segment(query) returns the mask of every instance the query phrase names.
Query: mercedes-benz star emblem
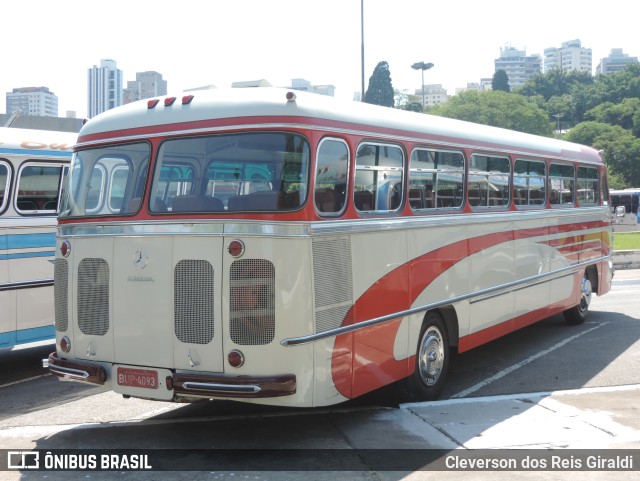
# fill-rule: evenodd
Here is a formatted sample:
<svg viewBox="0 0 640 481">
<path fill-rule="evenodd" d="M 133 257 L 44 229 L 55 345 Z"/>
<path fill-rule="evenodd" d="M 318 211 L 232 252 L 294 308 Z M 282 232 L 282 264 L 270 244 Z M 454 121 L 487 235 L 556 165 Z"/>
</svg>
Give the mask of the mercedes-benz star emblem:
<svg viewBox="0 0 640 481">
<path fill-rule="evenodd" d="M 137 251 L 134 255 L 134 265 L 139 269 L 144 269 L 148 262 L 148 254 L 144 251 Z"/>
</svg>

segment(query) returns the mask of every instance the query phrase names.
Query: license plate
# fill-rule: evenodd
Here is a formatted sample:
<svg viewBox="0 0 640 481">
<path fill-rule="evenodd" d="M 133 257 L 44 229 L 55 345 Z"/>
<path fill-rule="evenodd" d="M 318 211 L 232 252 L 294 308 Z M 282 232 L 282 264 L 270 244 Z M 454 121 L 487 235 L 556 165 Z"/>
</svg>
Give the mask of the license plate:
<svg viewBox="0 0 640 481">
<path fill-rule="evenodd" d="M 157 371 L 131 368 L 117 367 L 117 384 L 123 386 L 135 387 L 151 389 L 158 389 L 158 375 Z"/>
</svg>

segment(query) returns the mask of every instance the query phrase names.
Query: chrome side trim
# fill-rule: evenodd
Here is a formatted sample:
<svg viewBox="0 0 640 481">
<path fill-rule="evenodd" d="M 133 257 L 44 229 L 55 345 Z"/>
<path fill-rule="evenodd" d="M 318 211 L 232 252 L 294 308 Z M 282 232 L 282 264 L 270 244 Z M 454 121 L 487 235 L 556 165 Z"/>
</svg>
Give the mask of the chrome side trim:
<svg viewBox="0 0 640 481">
<path fill-rule="evenodd" d="M 305 344 L 331 337 L 352 332 L 363 329 L 389 321 L 474 298 L 481 298 L 470 302 L 479 302 L 488 298 L 522 289 L 551 280 L 568 276 L 576 272 L 582 267 L 611 258 L 611 254 L 568 266 L 548 273 L 541 274 L 466 294 L 434 302 L 354 324 L 310 335 L 284 339 L 279 343 L 284 346 L 293 346 Z"/>
<path fill-rule="evenodd" d="M 260 387 L 256 385 L 232 385 L 209 383 L 205 383 L 188 381 L 183 384 L 184 389 L 199 391 L 215 391 L 224 394 L 253 393 L 257 393 L 261 391 Z"/>
<path fill-rule="evenodd" d="M 36 280 L 19 282 L 11 283 L 0 283 L 0 291 L 14 290 L 23 289 L 43 287 L 54 286 L 54 279 L 42 279 L 40 280 Z"/>
<path fill-rule="evenodd" d="M 121 221 L 110 223 L 91 222 L 73 223 L 58 226 L 58 237 L 117 236 L 176 235 L 216 235 L 220 236 L 239 235 L 246 236 L 307 237 L 311 236 L 362 233 L 385 230 L 431 228 L 441 226 L 518 222 L 522 223 L 534 220 L 552 219 L 556 222 L 565 217 L 573 219 L 578 216 L 591 222 L 605 222 L 602 216 L 608 207 L 600 206 L 585 208 L 527 210 L 513 211 L 479 212 L 470 214 L 449 210 L 443 212 L 437 209 L 432 212 L 421 212 L 411 216 L 388 216 L 372 214 L 372 216 L 358 219 L 335 219 L 311 222 L 305 221 L 282 222 L 275 220 L 269 222 L 253 220 L 240 220 L 222 213 L 220 217 L 205 219 L 179 220 L 174 217 L 165 217 L 143 223 L 136 221 Z M 587 230 L 602 230 L 605 225 Z"/>
</svg>

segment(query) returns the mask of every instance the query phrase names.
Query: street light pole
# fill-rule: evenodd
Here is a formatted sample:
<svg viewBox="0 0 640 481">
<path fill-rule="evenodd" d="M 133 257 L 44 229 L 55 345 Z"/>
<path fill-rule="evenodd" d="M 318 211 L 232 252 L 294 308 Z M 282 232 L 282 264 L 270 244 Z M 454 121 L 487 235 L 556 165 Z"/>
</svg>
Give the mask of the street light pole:
<svg viewBox="0 0 640 481">
<path fill-rule="evenodd" d="M 422 86 L 422 106 L 424 111 L 425 105 L 425 101 L 424 78 L 424 71 L 429 69 L 433 67 L 435 65 L 432 63 L 426 63 L 423 61 L 415 63 L 411 65 L 411 67 L 416 70 L 421 70 Z"/>
<path fill-rule="evenodd" d="M 365 91 L 365 84 L 364 63 L 364 15 L 363 11 L 364 5 L 364 0 L 361 0 L 361 101 L 364 101 Z"/>
</svg>

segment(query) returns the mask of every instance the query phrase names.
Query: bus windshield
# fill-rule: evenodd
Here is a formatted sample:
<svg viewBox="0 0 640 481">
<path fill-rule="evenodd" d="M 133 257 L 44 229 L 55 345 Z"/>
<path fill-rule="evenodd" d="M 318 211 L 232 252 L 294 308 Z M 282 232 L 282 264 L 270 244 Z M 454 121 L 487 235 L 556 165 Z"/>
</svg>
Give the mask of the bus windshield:
<svg viewBox="0 0 640 481">
<path fill-rule="evenodd" d="M 140 206 L 146 182 L 151 145 L 145 142 L 102 147 L 78 151 L 74 154 L 71 171 L 62 198 L 59 217 L 64 218 L 90 216 L 133 214 L 137 212 Z"/>
<path fill-rule="evenodd" d="M 185 138 L 167 140 L 160 146 L 151 193 L 150 212 L 223 212 L 256 211 L 288 211 L 298 209 L 306 201 L 309 164 L 309 145 L 302 135 L 287 133 L 245 133 L 241 134 Z"/>
</svg>

